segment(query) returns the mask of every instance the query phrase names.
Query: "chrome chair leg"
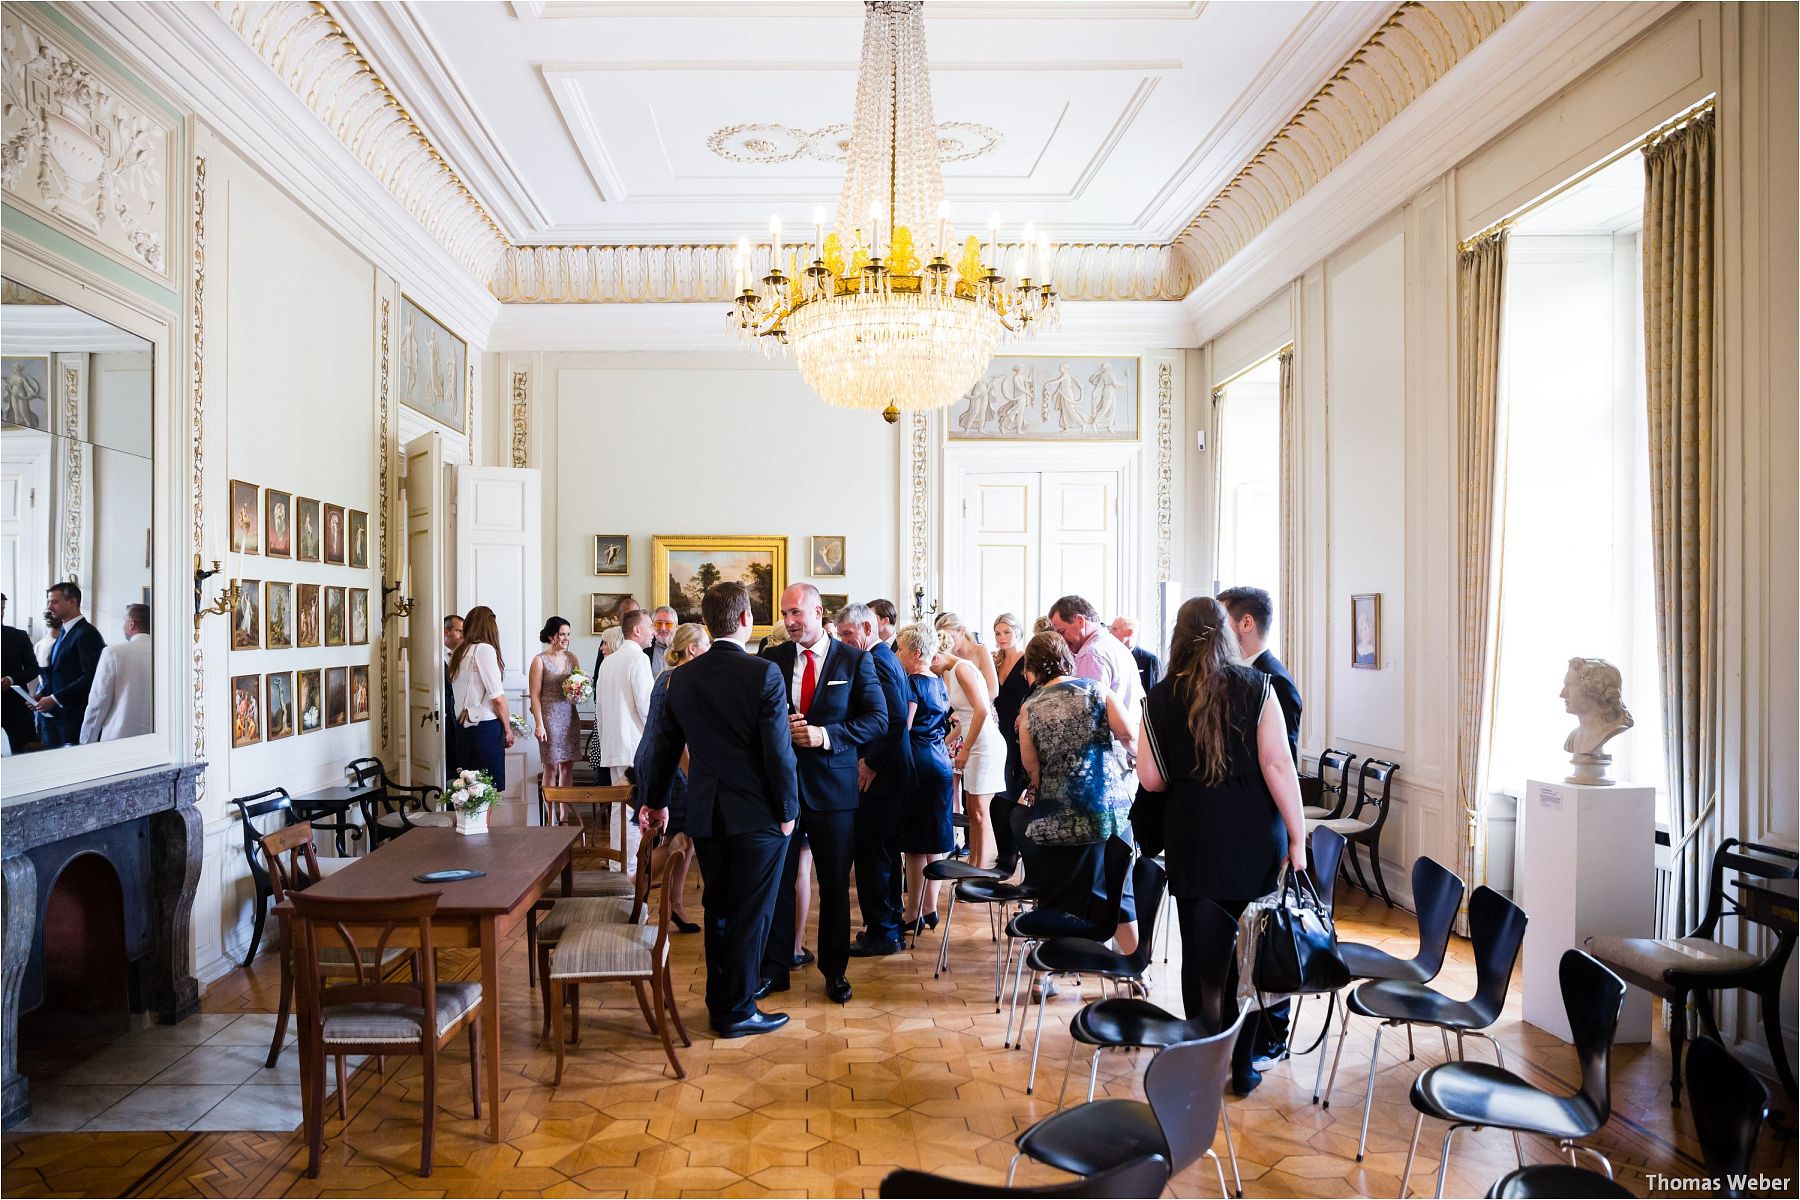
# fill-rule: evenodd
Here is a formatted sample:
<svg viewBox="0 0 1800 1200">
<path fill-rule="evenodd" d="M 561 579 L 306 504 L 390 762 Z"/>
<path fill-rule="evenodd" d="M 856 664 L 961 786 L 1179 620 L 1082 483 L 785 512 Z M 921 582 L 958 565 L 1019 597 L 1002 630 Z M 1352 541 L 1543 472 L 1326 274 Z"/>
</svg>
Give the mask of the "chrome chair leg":
<svg viewBox="0 0 1800 1200">
<path fill-rule="evenodd" d="M 1098 1064 L 1100 1060 L 1100 1048 L 1097 1046 L 1091 1058 L 1090 1069 L 1090 1077 L 1086 1097 L 1087 1102 L 1092 1102 L 1097 1088 Z"/>
<path fill-rule="evenodd" d="M 1217 1174 L 1222 1197 L 1229 1198 L 1231 1194 L 1226 1187 L 1222 1162 L 1213 1150 L 1209 1147 L 1202 1156 L 1212 1159 Z"/>
<path fill-rule="evenodd" d="M 1575 1154 L 1581 1152 L 1587 1153 L 1597 1160 L 1608 1179 L 1614 1179 L 1614 1169 L 1607 1156 L 1595 1148 L 1591 1146 L 1566 1140 L 1563 1144 L 1569 1149 L 1572 1164 L 1576 1163 Z"/>
<path fill-rule="evenodd" d="M 1072 1037 L 1068 1057 L 1065 1064 L 1065 1071 L 1062 1085 L 1059 1089 L 1056 1111 L 1060 1111 L 1065 1103 L 1067 1085 L 1072 1071 L 1077 1049 L 1081 1044 Z M 1100 1048 L 1096 1047 L 1094 1052 L 1096 1059 Z"/>
<path fill-rule="evenodd" d="M 1452 1139 L 1460 1126 L 1452 1124 L 1446 1132 L 1442 1147 L 1440 1164 L 1438 1169 L 1436 1191 L 1435 1196 L 1443 1198 Z"/>
<path fill-rule="evenodd" d="M 1034 1037 L 1034 1046 L 1030 1070 L 1028 1077 L 1027 1095 L 1033 1094 L 1041 1046 L 1043 1016 L 1048 997 L 1044 996 L 1039 998 L 1037 1019 Z M 1034 969 L 1032 975 L 1032 986 L 1037 984 L 1038 972 Z M 1046 974 L 1045 979 L 1047 984 L 1054 977 Z"/>
<path fill-rule="evenodd" d="M 1356 1161 L 1363 1162 L 1372 1107 L 1372 1100 L 1379 1060 L 1379 1051 L 1380 1043 L 1386 1024 L 1377 1025 L 1371 1059 L 1365 1103 Z"/>
<path fill-rule="evenodd" d="M 1425 1115 L 1421 1111 L 1417 1118 L 1400 1184 L 1400 1200 L 1404 1200 L 1407 1194 L 1412 1168 L 1415 1160 Z"/>
<path fill-rule="evenodd" d="M 1010 1189 L 1013 1185 L 1019 1163 L 1022 1156 L 1022 1152 L 1015 1152 L 1011 1160 L 1007 1176 L 1006 1185 Z"/>
<path fill-rule="evenodd" d="M 1314 1089 L 1312 1095 L 1312 1103 L 1316 1104 L 1320 1101 L 1321 1088 L 1324 1078 L 1325 1063 L 1327 1058 L 1326 1047 L 1330 1024 L 1337 1005 L 1338 993 L 1334 992 L 1329 995 L 1325 1022 L 1321 1032 L 1318 1049 L 1318 1062 L 1316 1068 Z"/>
<path fill-rule="evenodd" d="M 1222 1128 L 1226 1142 L 1228 1155 L 1231 1161 L 1236 1197 L 1242 1200 L 1243 1192 L 1240 1169 L 1235 1149 L 1234 1140 L 1227 1106 L 1222 1103 L 1220 1112 Z"/>
<path fill-rule="evenodd" d="M 957 907 L 957 893 L 954 884 L 950 890 L 950 902 L 946 913 L 937 956 L 937 966 L 934 972 L 934 979 L 949 970 L 949 953 L 954 917 Z"/>
<path fill-rule="evenodd" d="M 1348 1009 L 1346 1004 L 1345 1011 L 1340 1021 L 1340 1034 L 1336 1051 L 1333 1058 L 1333 1063 L 1330 1075 L 1327 1082 L 1322 1104 L 1324 1108 L 1329 1109 L 1330 1105 L 1331 1095 L 1335 1085 L 1335 1078 L 1340 1064 L 1348 1029 Z"/>
</svg>

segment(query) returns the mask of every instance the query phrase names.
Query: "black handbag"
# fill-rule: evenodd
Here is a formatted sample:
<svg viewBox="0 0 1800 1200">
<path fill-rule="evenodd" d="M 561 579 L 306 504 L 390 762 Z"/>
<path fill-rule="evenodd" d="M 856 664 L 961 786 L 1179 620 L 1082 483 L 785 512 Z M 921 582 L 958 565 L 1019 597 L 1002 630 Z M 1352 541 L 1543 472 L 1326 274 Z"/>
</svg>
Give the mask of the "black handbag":
<svg viewBox="0 0 1800 1200">
<path fill-rule="evenodd" d="M 1259 920 L 1258 938 L 1253 970 L 1253 984 L 1259 992 L 1277 994 L 1331 993 L 1348 985 L 1352 977 L 1339 952 L 1333 921 L 1306 873 L 1284 869 L 1282 882 L 1277 887 L 1277 903 L 1263 912 Z"/>
</svg>

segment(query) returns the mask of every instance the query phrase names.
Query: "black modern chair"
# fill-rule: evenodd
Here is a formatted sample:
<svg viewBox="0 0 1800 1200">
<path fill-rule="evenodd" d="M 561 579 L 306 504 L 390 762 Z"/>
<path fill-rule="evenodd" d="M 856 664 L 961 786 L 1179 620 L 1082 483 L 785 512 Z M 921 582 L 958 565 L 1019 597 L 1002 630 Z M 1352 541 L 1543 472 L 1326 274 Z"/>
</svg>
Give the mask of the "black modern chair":
<svg viewBox="0 0 1800 1200">
<path fill-rule="evenodd" d="M 1007 920 L 1008 910 L 1021 911 L 1024 905 L 1035 901 L 1041 890 L 1029 877 L 1029 862 L 1022 859 L 1015 850 L 1012 863 L 1003 862 L 993 870 L 979 870 L 947 859 L 926 866 L 926 876 L 931 877 L 933 868 L 953 865 L 963 869 L 953 885 L 951 902 L 934 977 L 949 970 L 949 946 L 950 922 L 959 903 L 982 905 L 989 914 L 990 932 L 995 944 L 995 1012 L 999 1013 L 1004 980 L 1000 933 Z M 1029 822 L 1031 814 L 1029 808 L 1020 808 L 1012 797 L 995 795 L 990 803 L 990 819 L 997 828 L 1004 827 L 1011 833 L 1016 815 L 1020 830 Z M 1026 874 L 1018 883 L 1009 878 L 1020 861 L 1026 861 Z"/>
<path fill-rule="evenodd" d="M 1380 853 L 1380 839 L 1391 810 L 1392 784 L 1398 765 L 1387 760 L 1365 759 L 1359 772 L 1357 802 L 1349 816 L 1330 818 L 1317 822 L 1317 826 L 1330 828 L 1343 835 L 1352 846 L 1361 845 L 1367 850 L 1376 884 L 1382 899 L 1391 908 L 1393 904 L 1385 884 Z M 1359 887 L 1371 895 L 1376 893 L 1369 888 L 1355 853 L 1351 849 L 1347 860 Z"/>
<path fill-rule="evenodd" d="M 1489 1200 L 1610 1200 L 1633 1197 L 1634 1193 L 1600 1172 L 1564 1163 L 1546 1163 L 1520 1167 L 1498 1180 L 1487 1193 Z"/>
<path fill-rule="evenodd" d="M 1559 962 L 1559 981 L 1580 1068 L 1581 1087 L 1572 1096 L 1546 1091 L 1499 1066 L 1461 1061 L 1431 1066 L 1415 1080 L 1409 1098 L 1419 1115 L 1400 1184 L 1404 1198 L 1425 1117 L 1448 1121 L 1437 1174 L 1437 1196 L 1443 1195 L 1453 1137 L 1459 1129 L 1486 1127 L 1511 1130 L 1520 1164 L 1525 1165 L 1517 1136 L 1528 1132 L 1553 1139 L 1575 1168 L 1577 1150 L 1586 1150 L 1604 1167 L 1606 1180 L 1612 1181 L 1612 1165 L 1599 1150 L 1578 1143 L 1599 1131 L 1609 1118 L 1611 1052 L 1626 989 L 1624 981 L 1586 952 L 1569 948 Z M 1484 888 L 1476 892 L 1476 899 L 1492 894 Z"/>
<path fill-rule="evenodd" d="M 1035 1187 L 998 1187 L 994 1185 L 970 1183 L 940 1175 L 910 1170 L 897 1170 L 883 1177 L 878 1194 L 886 1200 L 951 1200 L 993 1197 L 1010 1198 L 1116 1198 L 1120 1200 L 1157 1196 L 1166 1188 L 1170 1175 L 1168 1163 L 1161 1155 L 1148 1155 L 1101 1173 L 1051 1185 Z"/>
<path fill-rule="evenodd" d="M 1319 754 L 1317 773 L 1320 783 L 1320 804 L 1304 807 L 1303 814 L 1306 819 L 1315 821 L 1340 818 L 1350 795 L 1350 765 L 1357 756 L 1347 751 L 1327 748 Z"/>
<path fill-rule="evenodd" d="M 1021 1158 L 1027 1158 L 1079 1175 L 1093 1175 L 1154 1153 L 1166 1157 L 1174 1175 L 1205 1156 L 1213 1159 L 1222 1196 L 1229 1196 L 1222 1164 L 1211 1145 L 1218 1131 L 1233 1049 L 1245 1016 L 1242 1012 L 1229 1026 L 1208 1038 L 1176 1044 L 1160 1050 L 1144 1072 L 1145 1100 L 1109 1099 L 1090 1102 L 1052 1114 L 1025 1130 L 1016 1140 L 1017 1151 L 1009 1171 L 1009 1184 Z"/>
<path fill-rule="evenodd" d="M 1115 835 L 1104 845 L 1104 876 L 1107 892 L 1106 902 L 1098 920 L 1089 920 L 1060 910 L 1038 907 L 1017 914 L 1006 923 L 1007 966 L 1012 967 L 1015 949 L 1018 957 L 1013 976 L 1007 1028 L 1008 1044 L 1017 1049 L 1022 1048 L 1025 1014 L 1020 1010 L 1024 970 L 1027 954 L 1038 944 L 1051 938 L 1066 937 L 1104 941 L 1114 937 L 1122 908 L 1124 891 L 1134 852 L 1130 843 Z M 1015 1013 L 1019 1015 L 1017 1037 L 1013 1037 L 1012 1021 Z M 1032 871 L 1027 849 L 1028 874 Z"/>
<path fill-rule="evenodd" d="M 1753 1175 L 1756 1142 L 1768 1117 L 1769 1096 L 1759 1077 L 1712 1038 L 1704 1036 L 1695 1039 L 1687 1049 L 1686 1072 L 1694 1122 L 1707 1172 L 1718 1189 L 1715 1194 L 1734 1197 L 1749 1194 L 1739 1186 L 1744 1177 Z"/>
<path fill-rule="evenodd" d="M 1071 1046 L 1056 1109 L 1062 1108 L 1077 1049 L 1084 1045 L 1093 1047 L 1086 1100 L 1094 1101 L 1100 1052 L 1108 1048 L 1164 1048 L 1184 1042 L 1201 1040 L 1226 1028 L 1237 1017 L 1238 1002 L 1227 986 L 1239 936 L 1239 921 L 1215 902 L 1201 901 L 1193 918 L 1196 927 L 1184 935 L 1184 967 L 1198 968 L 1194 976 L 1201 984 L 1194 1015 L 1181 1019 L 1148 1000 L 1135 997 L 1107 997 L 1084 1005 L 1070 1021 Z M 1235 1195 L 1242 1197 L 1241 1177 L 1227 1107 L 1219 1115 L 1232 1168 Z"/>
<path fill-rule="evenodd" d="M 1486 1032 L 1503 1010 L 1528 920 L 1523 910 L 1500 894 L 1484 886 L 1475 890 L 1469 905 L 1469 917 L 1477 975 L 1476 993 L 1467 1001 L 1452 1000 L 1424 983 L 1396 980 L 1376 980 L 1358 985 L 1349 998 L 1323 1106 L 1328 1107 L 1351 1013 L 1381 1021 L 1374 1038 L 1357 1158 L 1361 1162 L 1365 1151 L 1382 1034 L 1388 1027 L 1418 1024 L 1437 1028 L 1443 1041 L 1446 1059 L 1461 1059 L 1464 1037 L 1480 1037 L 1491 1044 L 1502 1069 L 1505 1059 L 1499 1043 Z M 1449 1034 L 1457 1037 L 1457 1054 L 1451 1055 Z"/>
<path fill-rule="evenodd" d="M 352 787 L 370 789 L 360 802 L 372 849 L 413 828 L 424 826 L 451 827 L 455 823 L 452 814 L 435 810 L 435 803 L 441 796 L 442 789 L 434 785 L 401 785 L 392 781 L 382 761 L 374 756 L 354 759 L 346 769 Z"/>
<path fill-rule="evenodd" d="M 1780 1081 L 1790 1097 L 1795 1096 L 1795 1079 L 1787 1060 L 1779 1016 L 1783 975 L 1797 939 L 1793 906 L 1765 903 L 1751 887 L 1735 899 L 1724 892 L 1727 869 L 1749 880 L 1794 880 L 1800 858 L 1794 850 L 1733 840 L 1727 839 L 1712 856 L 1705 913 L 1686 937 L 1652 939 L 1600 937 L 1587 938 L 1587 949 L 1627 981 L 1667 1000 L 1670 1010 L 1671 1086 L 1673 1107 L 1680 1107 L 1682 1049 L 1687 1036 L 1687 998 L 1694 995 L 1708 1033 L 1722 1041 L 1712 1008 L 1711 992 L 1739 988 L 1759 996 L 1767 1041 Z M 1776 944 L 1768 954 L 1760 956 L 1717 939 L 1719 922 L 1727 916 L 1766 926 L 1776 934 Z"/>
<path fill-rule="evenodd" d="M 1098 939 L 1062 937 L 1042 941 L 1026 955 L 1025 965 L 1029 970 L 1033 986 L 1041 976 L 1048 978 L 1063 975 L 1096 976 L 1117 986 L 1127 983 L 1141 984 L 1152 960 L 1157 918 L 1166 894 L 1168 876 L 1162 865 L 1152 858 L 1140 857 L 1131 869 L 1138 927 L 1138 944 L 1129 955 L 1109 947 Z M 1031 1070 L 1028 1077 L 1027 1094 L 1033 1094 L 1041 1044 L 1044 1004 L 1039 1003 Z"/>
<path fill-rule="evenodd" d="M 1347 843 L 1343 835 L 1329 828 L 1315 826 L 1308 835 L 1308 869 L 1313 881 L 1315 892 L 1328 913 L 1335 913 L 1335 889 L 1343 856 Z"/>
</svg>

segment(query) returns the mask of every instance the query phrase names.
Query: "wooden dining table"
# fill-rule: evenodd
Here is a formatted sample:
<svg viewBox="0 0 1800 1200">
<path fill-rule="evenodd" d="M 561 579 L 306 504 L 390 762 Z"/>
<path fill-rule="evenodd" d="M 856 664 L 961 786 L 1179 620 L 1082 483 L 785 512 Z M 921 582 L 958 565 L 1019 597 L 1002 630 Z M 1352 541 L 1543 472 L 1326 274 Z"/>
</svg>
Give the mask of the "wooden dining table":
<svg viewBox="0 0 1800 1200">
<path fill-rule="evenodd" d="M 571 826 L 495 827 L 485 834 L 463 835 L 452 829 L 421 827 L 391 839 L 372 852 L 306 889 L 309 895 L 376 902 L 397 896 L 436 892 L 441 898 L 430 928 L 434 947 L 479 949 L 482 1002 L 480 1021 L 490 1138 L 501 1141 L 500 1004 L 499 950 L 501 941 L 520 924 L 560 874 L 563 895 L 573 891 L 573 846 L 581 830 Z M 414 877 L 451 868 L 484 871 L 481 877 L 446 883 L 420 884 Z M 290 945 L 291 902 L 276 905 L 284 945 Z M 372 912 L 371 929 L 383 924 L 377 910 Z M 389 945 L 407 944 L 397 931 Z M 301 1009 L 302 1028 L 310 1015 Z"/>
</svg>

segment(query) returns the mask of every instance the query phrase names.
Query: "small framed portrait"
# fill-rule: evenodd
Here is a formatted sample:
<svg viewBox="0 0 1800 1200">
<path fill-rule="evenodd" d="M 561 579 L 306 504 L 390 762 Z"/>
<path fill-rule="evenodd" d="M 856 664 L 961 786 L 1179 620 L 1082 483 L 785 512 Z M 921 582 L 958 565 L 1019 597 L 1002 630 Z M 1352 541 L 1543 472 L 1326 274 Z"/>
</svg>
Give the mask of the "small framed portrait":
<svg viewBox="0 0 1800 1200">
<path fill-rule="evenodd" d="M 348 724 L 347 691 L 348 667 L 331 667 L 324 670 L 325 723 L 327 727 L 337 727 Z"/>
<path fill-rule="evenodd" d="M 297 731 L 293 687 L 293 677 L 291 671 L 265 674 L 265 716 L 266 730 L 265 741 L 281 740 L 294 735 Z"/>
<path fill-rule="evenodd" d="M 252 650 L 262 648 L 261 608 L 261 583 L 257 580 L 238 580 L 239 597 L 233 612 L 231 650 Z"/>
<path fill-rule="evenodd" d="M 291 583 L 270 581 L 265 586 L 265 646 L 269 649 L 286 649 L 293 647 L 293 600 Z"/>
<path fill-rule="evenodd" d="M 347 516 L 348 538 L 348 565 L 353 568 L 366 569 L 369 564 L 369 514 L 358 510 L 349 510 Z"/>
<path fill-rule="evenodd" d="M 296 558 L 306 561 L 321 561 L 323 545 L 321 504 L 318 500 L 297 496 L 295 506 L 295 520 L 297 547 Z"/>
<path fill-rule="evenodd" d="M 618 626 L 621 622 L 620 605 L 625 601 L 632 598 L 629 593 L 594 593 L 591 597 L 591 615 L 590 632 L 594 635 L 601 635 L 608 629 Z"/>
<path fill-rule="evenodd" d="M 233 748 L 241 748 L 261 741 L 261 675 L 233 676 L 231 683 L 232 692 L 231 723 Z"/>
<path fill-rule="evenodd" d="M 341 586 L 327 586 L 323 588 L 324 614 L 324 645 L 329 646 L 343 646 L 347 644 L 346 629 L 346 589 Z"/>
<path fill-rule="evenodd" d="M 845 538 L 840 535 L 812 535 L 811 540 L 811 574 L 815 577 L 841 577 L 845 575 Z"/>
<path fill-rule="evenodd" d="M 323 512 L 323 561 L 340 565 L 346 564 L 346 552 L 345 508 L 327 503 L 322 506 Z"/>
<path fill-rule="evenodd" d="M 347 590 L 349 645 L 366 645 L 369 641 L 369 589 L 359 588 L 352 588 Z"/>
<path fill-rule="evenodd" d="M 368 665 L 357 665 L 349 668 L 349 718 L 351 722 L 363 722 L 370 720 L 369 669 Z"/>
<path fill-rule="evenodd" d="M 264 553 L 269 556 L 288 558 L 292 556 L 293 527 L 292 522 L 292 496 L 288 493 L 271 489 L 264 489 Z"/>
<path fill-rule="evenodd" d="M 1352 668 L 1380 670 L 1380 593 L 1352 594 Z"/>
<path fill-rule="evenodd" d="M 52 398 L 50 380 L 50 358 L 46 355 L 6 355 L 0 373 L 0 393 L 3 397 L 4 410 L 0 417 L 7 424 L 49 432 L 49 415 Z"/>
<path fill-rule="evenodd" d="M 295 643 L 298 647 L 309 648 L 321 645 L 321 585 L 302 582 L 296 585 L 296 592 L 293 621 L 295 632 Z"/>
<path fill-rule="evenodd" d="M 296 671 L 296 680 L 298 731 L 303 734 L 317 731 L 323 727 L 324 717 L 322 673 L 319 669 Z"/>
<path fill-rule="evenodd" d="M 848 606 L 850 601 L 848 594 L 832 593 L 821 593 L 820 598 L 824 616 L 827 620 L 833 618 L 837 612 Z"/>
<path fill-rule="evenodd" d="M 627 535 L 595 534 L 594 539 L 594 574 L 601 576 L 624 575 L 629 574 L 629 543 Z"/>
<path fill-rule="evenodd" d="M 260 554 L 258 498 L 258 485 L 232 480 L 229 485 L 231 522 L 229 547 L 232 552 L 250 554 Z"/>
</svg>

